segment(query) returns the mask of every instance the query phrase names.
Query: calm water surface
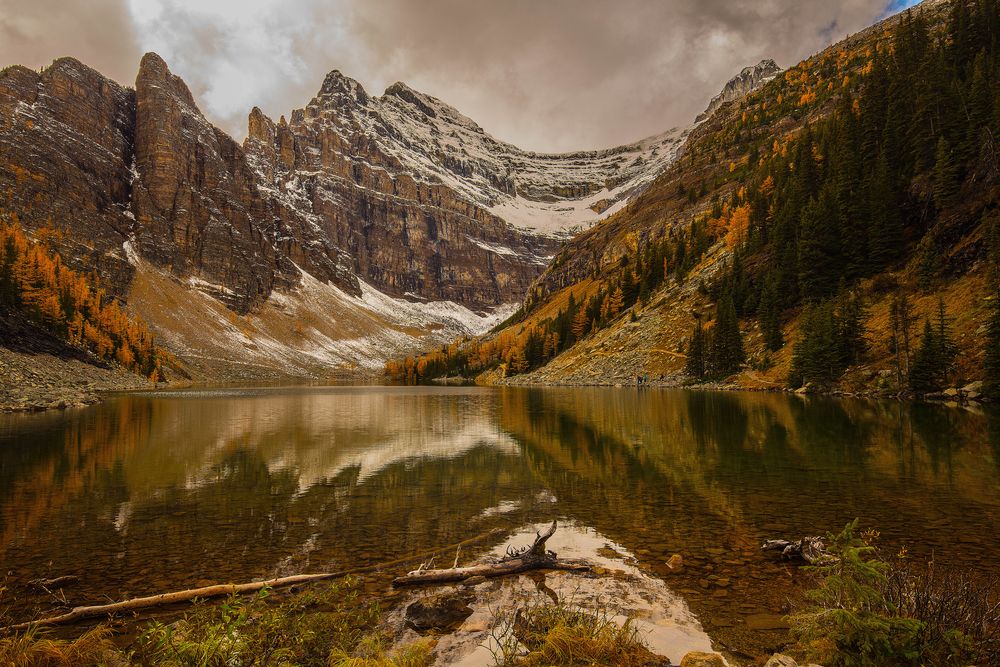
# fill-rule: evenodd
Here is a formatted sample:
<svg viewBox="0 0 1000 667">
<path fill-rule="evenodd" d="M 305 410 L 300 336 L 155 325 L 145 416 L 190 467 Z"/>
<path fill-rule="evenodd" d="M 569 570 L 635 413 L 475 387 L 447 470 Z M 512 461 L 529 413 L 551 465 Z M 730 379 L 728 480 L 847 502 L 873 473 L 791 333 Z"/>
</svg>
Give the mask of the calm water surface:
<svg viewBox="0 0 1000 667">
<path fill-rule="evenodd" d="M 759 612 L 778 613 L 798 574 L 757 553 L 761 540 L 836 530 L 855 517 L 881 531 L 883 545 L 989 571 L 1000 567 L 1000 415 L 944 407 L 751 394 L 622 389 L 357 388 L 170 391 L 120 396 L 92 408 L 34 415 L 0 415 L 0 563 L 17 616 L 29 616 L 52 606 L 52 600 L 29 592 L 28 580 L 76 574 L 81 582 L 67 591 L 73 604 L 221 582 L 378 563 L 456 542 L 498 527 L 512 530 L 556 517 L 593 529 L 636 555 L 638 565 L 684 595 L 707 629 L 725 629 Z M 681 574 L 669 574 L 663 562 L 681 552 L 688 565 Z"/>
</svg>

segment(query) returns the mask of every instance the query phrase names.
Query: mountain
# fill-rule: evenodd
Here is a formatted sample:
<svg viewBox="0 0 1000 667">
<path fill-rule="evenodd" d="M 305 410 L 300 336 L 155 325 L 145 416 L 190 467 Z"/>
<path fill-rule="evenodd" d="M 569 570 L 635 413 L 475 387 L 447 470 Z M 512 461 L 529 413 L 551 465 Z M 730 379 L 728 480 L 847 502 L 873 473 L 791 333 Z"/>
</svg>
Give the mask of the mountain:
<svg viewBox="0 0 1000 667">
<path fill-rule="evenodd" d="M 177 373 L 200 377 L 312 376 L 379 368 L 385 359 L 485 331 L 511 314 L 564 241 L 621 209 L 675 160 L 691 129 L 677 129 L 620 148 L 552 155 L 532 153 L 492 138 L 480 126 L 441 101 L 396 82 L 381 96 L 370 96 L 359 83 L 333 70 L 310 103 L 275 122 L 256 107 L 249 114 L 247 139 L 240 145 L 205 119 L 186 84 L 154 53 L 141 60 L 134 89 L 126 88 L 72 58 L 61 58 L 39 73 L 16 65 L 0 71 L 0 189 L 4 194 L 2 212 L 59 252 L 70 267 L 97 274 L 110 293 L 146 322 L 178 360 Z M 757 85 L 764 75 L 752 74 L 726 88 L 736 91 Z"/>
<path fill-rule="evenodd" d="M 486 383 L 625 384 L 647 376 L 668 386 L 710 380 L 759 389 L 799 387 L 897 396 L 963 386 L 997 372 L 995 346 L 1000 344 L 1000 285 L 1000 172 L 994 136 L 1000 129 L 1000 91 L 995 30 L 1000 18 L 993 3 L 928 0 L 910 11 L 882 21 L 775 76 L 766 62 L 738 77 L 727 89 L 734 96 L 745 82 L 770 80 L 744 97 L 721 102 L 688 134 L 681 156 L 620 211 L 569 240 L 532 287 L 516 318 L 491 335 L 388 366 L 389 372 L 415 382 L 440 374 L 464 374 Z"/>
<path fill-rule="evenodd" d="M 406 174 L 422 185 L 445 187 L 452 198 L 474 208 L 480 218 L 498 217 L 522 230 L 538 234 L 562 236 L 585 227 L 623 201 L 673 161 L 688 130 L 675 129 L 633 144 L 604 150 L 551 155 L 528 152 L 490 137 L 480 126 L 440 100 L 414 90 L 399 82 L 389 87 L 381 97 L 370 97 L 359 83 L 335 71 L 328 75 L 318 95 L 303 109 L 292 112 L 291 121 L 276 124 L 256 109 L 251 115 L 247 150 L 259 156 L 260 171 L 268 178 L 310 177 L 317 170 L 345 172 L 374 165 L 394 175 Z"/>
</svg>

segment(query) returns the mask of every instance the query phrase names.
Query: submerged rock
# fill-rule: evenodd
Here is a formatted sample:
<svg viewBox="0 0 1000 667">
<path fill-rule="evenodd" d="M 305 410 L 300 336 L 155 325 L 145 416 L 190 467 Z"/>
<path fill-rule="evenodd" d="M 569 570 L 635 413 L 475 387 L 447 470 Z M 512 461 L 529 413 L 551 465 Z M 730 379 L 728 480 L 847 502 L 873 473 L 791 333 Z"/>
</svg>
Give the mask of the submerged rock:
<svg viewBox="0 0 1000 667">
<path fill-rule="evenodd" d="M 473 609 L 467 604 L 470 600 L 467 596 L 455 594 L 439 594 L 425 597 L 410 604 L 406 610 L 406 625 L 419 632 L 433 631 L 448 632 L 455 630 L 473 613 Z"/>
<path fill-rule="evenodd" d="M 726 663 L 723 657 L 717 653 L 710 653 L 697 651 L 693 651 L 686 654 L 681 660 L 680 667 L 726 667 Z"/>
<path fill-rule="evenodd" d="M 775 654 L 765 663 L 765 667 L 798 667 L 798 663 L 792 658 L 783 654 Z"/>
</svg>

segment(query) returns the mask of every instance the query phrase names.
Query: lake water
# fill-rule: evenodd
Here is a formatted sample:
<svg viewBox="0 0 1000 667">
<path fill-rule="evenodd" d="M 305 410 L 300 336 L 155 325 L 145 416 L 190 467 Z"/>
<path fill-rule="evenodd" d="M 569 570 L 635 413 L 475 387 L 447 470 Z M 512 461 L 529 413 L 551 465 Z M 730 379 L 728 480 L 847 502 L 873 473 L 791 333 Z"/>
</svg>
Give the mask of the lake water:
<svg viewBox="0 0 1000 667">
<path fill-rule="evenodd" d="M 497 528 L 507 531 L 480 546 L 485 553 L 525 526 L 557 518 L 626 550 L 635 568 L 660 580 L 685 601 L 711 637 L 737 652 L 779 646 L 784 636 L 776 622 L 803 583 L 806 575 L 757 551 L 763 539 L 836 531 L 855 517 L 881 532 L 881 545 L 893 551 L 905 545 L 915 557 L 990 571 L 1000 566 L 1000 415 L 941 406 L 809 398 L 780 394 L 714 393 L 648 389 L 526 389 L 337 387 L 184 391 L 123 395 L 89 408 L 31 415 L 0 415 L 0 563 L 15 616 L 25 618 L 53 607 L 53 599 L 30 591 L 29 580 L 75 574 L 81 582 L 65 590 L 72 604 L 307 571 L 330 571 L 387 561 L 449 545 Z M 664 564 L 673 553 L 683 554 L 686 568 L 674 574 Z"/>
</svg>

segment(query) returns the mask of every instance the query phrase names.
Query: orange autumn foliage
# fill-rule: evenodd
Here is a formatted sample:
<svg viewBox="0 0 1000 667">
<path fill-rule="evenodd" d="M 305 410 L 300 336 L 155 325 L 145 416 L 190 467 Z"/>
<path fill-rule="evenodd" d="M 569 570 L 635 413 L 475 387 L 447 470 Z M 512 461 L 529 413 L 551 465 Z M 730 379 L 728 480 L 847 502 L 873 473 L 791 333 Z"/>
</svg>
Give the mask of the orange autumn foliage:
<svg viewBox="0 0 1000 667">
<path fill-rule="evenodd" d="M 157 381 L 162 377 L 160 351 L 155 345 L 153 335 L 143 323 L 128 316 L 116 300 L 107 298 L 101 287 L 91 285 L 87 278 L 63 264 L 60 255 L 47 247 L 58 235 L 52 230 L 44 230 L 39 236 L 42 242 L 33 242 L 16 223 L 0 222 L 0 307 L 21 312 L 46 329 L 62 337 L 72 344 L 86 349 L 103 360 L 116 362 L 122 367 Z"/>
</svg>

